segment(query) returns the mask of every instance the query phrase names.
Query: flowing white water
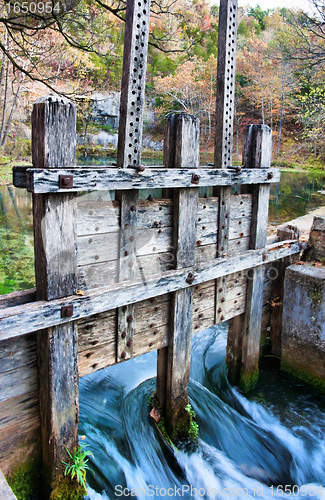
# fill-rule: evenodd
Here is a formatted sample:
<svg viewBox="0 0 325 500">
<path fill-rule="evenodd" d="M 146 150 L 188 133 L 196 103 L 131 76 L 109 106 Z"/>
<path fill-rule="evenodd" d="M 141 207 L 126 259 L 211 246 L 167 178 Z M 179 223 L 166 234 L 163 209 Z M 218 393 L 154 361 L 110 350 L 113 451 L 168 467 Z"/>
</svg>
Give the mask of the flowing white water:
<svg viewBox="0 0 325 500">
<path fill-rule="evenodd" d="M 148 415 L 148 399 L 155 389 L 156 355 L 152 353 L 81 379 L 80 390 L 80 430 L 95 457 L 91 462 L 92 473 L 87 474 L 89 500 L 138 498 L 142 499 L 181 498 L 190 499 L 242 497 L 280 498 L 285 497 L 325 499 L 325 399 L 308 393 L 305 389 L 275 374 L 262 372 L 258 387 L 247 398 L 229 385 L 226 378 L 225 364 L 226 326 L 220 326 L 195 335 L 193 339 L 191 374 L 189 393 L 191 403 L 196 413 L 200 431 L 197 446 L 186 445 L 181 451 L 172 450 L 162 439 Z"/>
</svg>

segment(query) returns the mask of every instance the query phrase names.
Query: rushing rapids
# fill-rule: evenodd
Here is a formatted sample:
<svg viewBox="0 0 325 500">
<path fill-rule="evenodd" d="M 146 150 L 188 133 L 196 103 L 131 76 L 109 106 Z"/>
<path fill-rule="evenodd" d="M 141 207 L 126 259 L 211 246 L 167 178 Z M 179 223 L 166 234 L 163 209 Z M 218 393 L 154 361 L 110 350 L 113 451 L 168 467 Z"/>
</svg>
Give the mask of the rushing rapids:
<svg viewBox="0 0 325 500">
<path fill-rule="evenodd" d="M 173 498 L 264 497 L 325 498 L 325 398 L 311 394 L 305 389 L 273 372 L 262 371 L 258 387 L 246 398 L 227 383 L 225 363 L 226 327 L 223 325 L 195 335 L 193 339 L 191 373 L 189 396 L 200 429 L 198 443 L 194 446 L 186 442 L 179 450 L 174 450 L 164 442 L 148 414 L 148 401 L 155 388 L 156 354 L 151 353 L 80 379 L 80 435 L 94 455 L 90 463 L 92 471 L 87 474 L 89 496 L 91 500 L 124 498 Z"/>
</svg>

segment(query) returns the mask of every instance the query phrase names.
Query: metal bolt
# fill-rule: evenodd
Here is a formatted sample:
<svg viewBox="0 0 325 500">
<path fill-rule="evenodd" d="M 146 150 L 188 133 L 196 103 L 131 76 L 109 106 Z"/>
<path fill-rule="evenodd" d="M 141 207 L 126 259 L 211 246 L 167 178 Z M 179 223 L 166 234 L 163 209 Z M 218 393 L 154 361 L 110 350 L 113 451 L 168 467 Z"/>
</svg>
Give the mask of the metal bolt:
<svg viewBox="0 0 325 500">
<path fill-rule="evenodd" d="M 222 314 L 220 318 L 221 321 L 224 320 L 224 316 Z"/>
<path fill-rule="evenodd" d="M 127 320 L 128 322 L 132 322 L 133 320 L 133 316 L 132 315 L 128 315 Z"/>
<path fill-rule="evenodd" d="M 239 233 L 241 234 L 238 236 L 243 237 L 243 233 Z"/>
<path fill-rule="evenodd" d="M 128 256 L 129 254 L 130 253 L 126 250 L 124 253 L 125 256 Z"/>
<path fill-rule="evenodd" d="M 190 272 L 187 277 L 186 280 L 187 283 L 192 284 L 195 278 L 194 274 Z"/>
<path fill-rule="evenodd" d="M 155 335 L 158 334 L 158 330 L 154 330 L 153 334 Z"/>
<path fill-rule="evenodd" d="M 99 258 L 99 256 L 97 255 L 95 255 L 95 260 L 98 260 Z"/>
<path fill-rule="evenodd" d="M 132 341 L 130 338 L 127 342 L 127 346 L 129 347 L 132 346 Z"/>
<path fill-rule="evenodd" d="M 206 228 L 206 226 L 202 226 L 202 230 L 205 230 Z"/>
<path fill-rule="evenodd" d="M 199 223 L 201 220 L 201 218 L 198 218 Z"/>
<path fill-rule="evenodd" d="M 91 238 L 87 241 L 90 243 L 94 242 L 93 241 L 93 239 Z"/>
<path fill-rule="evenodd" d="M 160 228 L 158 231 L 158 234 L 161 234 L 162 232 L 162 230 Z"/>
<path fill-rule="evenodd" d="M 221 251 L 225 250 L 224 249 L 223 245 L 221 248 Z"/>
<path fill-rule="evenodd" d="M 152 347 L 153 345 L 153 343 L 151 341 L 149 344 L 149 347 Z"/>
<path fill-rule="evenodd" d="M 126 222 L 124 225 L 124 228 L 128 228 L 129 226 L 128 222 L 127 224 Z"/>
<path fill-rule="evenodd" d="M 135 236 L 131 235 L 129 238 L 129 241 L 133 242 L 135 240 Z"/>
<path fill-rule="evenodd" d="M 136 171 L 139 172 L 143 172 L 145 170 L 145 166 L 143 165 L 139 165 L 136 167 Z"/>
<path fill-rule="evenodd" d="M 226 213 L 225 216 L 226 220 L 228 217 L 228 213 Z"/>
<path fill-rule="evenodd" d="M 197 316 L 200 318 L 203 318 L 203 313 L 201 313 Z"/>
<path fill-rule="evenodd" d="M 225 234 L 224 237 L 224 239 L 227 239 L 227 234 Z"/>
<path fill-rule="evenodd" d="M 91 353 L 87 353 L 86 356 L 88 358 L 94 353 L 89 352 Z"/>
<path fill-rule="evenodd" d="M 61 318 L 73 317 L 73 305 L 68 305 L 70 306 L 65 306 L 61 307 Z"/>
<path fill-rule="evenodd" d="M 126 338 L 126 331 L 123 331 L 121 335 L 122 338 Z"/>
<path fill-rule="evenodd" d="M 219 291 L 220 294 L 223 290 L 223 288 L 221 286 L 218 291 Z"/>
<path fill-rule="evenodd" d="M 201 240 L 197 240 L 196 243 L 197 246 L 200 246 L 202 242 Z"/>
<path fill-rule="evenodd" d="M 93 370 L 94 369 L 98 366 L 98 363 L 94 363 L 92 366 Z"/>
<path fill-rule="evenodd" d="M 195 184 L 199 184 L 200 176 L 201 175 L 196 174 L 192 174 L 191 183 Z"/>
<path fill-rule="evenodd" d="M 268 180 L 271 180 L 273 177 L 273 172 L 268 172 L 267 176 Z"/>
<path fill-rule="evenodd" d="M 96 340 L 92 342 L 92 345 L 97 345 L 99 341 Z"/>
<path fill-rule="evenodd" d="M 99 231 L 99 227 L 97 225 L 95 228 L 95 231 Z"/>
<path fill-rule="evenodd" d="M 225 229 L 225 225 L 222 225 L 222 229 Z"/>
<path fill-rule="evenodd" d="M 125 359 L 126 355 L 126 353 L 124 350 L 121 354 L 121 358 L 124 359 Z"/>
<path fill-rule="evenodd" d="M 242 222 L 243 221 L 239 221 L 238 224 L 240 225 Z"/>
<path fill-rule="evenodd" d="M 220 306 L 218 309 L 218 313 L 221 313 L 222 312 L 222 308 Z"/>
<path fill-rule="evenodd" d="M 222 303 L 225 302 L 225 298 L 223 297 L 221 300 Z"/>
<path fill-rule="evenodd" d="M 131 205 L 130 207 L 130 211 L 134 212 L 135 210 L 136 212 L 136 206 L 135 205 Z"/>
<path fill-rule="evenodd" d="M 222 206 L 224 206 L 225 205 L 225 201 L 223 200 L 222 202 Z"/>
<path fill-rule="evenodd" d="M 148 326 L 151 328 L 155 326 L 155 323 L 152 323 Z"/>
</svg>

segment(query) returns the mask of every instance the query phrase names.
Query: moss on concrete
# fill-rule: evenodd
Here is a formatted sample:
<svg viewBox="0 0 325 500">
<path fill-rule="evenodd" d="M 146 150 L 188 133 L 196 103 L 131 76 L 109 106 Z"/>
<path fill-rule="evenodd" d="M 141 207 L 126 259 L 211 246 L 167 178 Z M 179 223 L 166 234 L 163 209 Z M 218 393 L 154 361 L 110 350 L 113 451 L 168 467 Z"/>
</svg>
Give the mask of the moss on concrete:
<svg viewBox="0 0 325 500">
<path fill-rule="evenodd" d="M 25 463 L 11 471 L 6 478 L 7 481 L 13 492 L 16 496 L 18 500 L 27 500 L 33 495 L 40 495 L 41 473 L 41 462 L 39 458 L 35 458 L 26 461 Z"/>
<path fill-rule="evenodd" d="M 322 302 L 323 298 L 323 294 L 322 283 L 319 284 L 319 285 L 316 283 L 314 283 L 312 287 L 308 289 L 307 293 L 309 298 L 311 299 L 313 303 L 318 304 Z"/>
<path fill-rule="evenodd" d="M 303 367 L 293 364 L 295 363 L 290 363 L 282 359 L 281 364 L 281 371 L 294 379 L 304 383 L 310 388 L 314 391 L 318 393 L 325 394 L 325 381 L 323 377 L 318 376 L 306 367 L 302 368 Z"/>
</svg>

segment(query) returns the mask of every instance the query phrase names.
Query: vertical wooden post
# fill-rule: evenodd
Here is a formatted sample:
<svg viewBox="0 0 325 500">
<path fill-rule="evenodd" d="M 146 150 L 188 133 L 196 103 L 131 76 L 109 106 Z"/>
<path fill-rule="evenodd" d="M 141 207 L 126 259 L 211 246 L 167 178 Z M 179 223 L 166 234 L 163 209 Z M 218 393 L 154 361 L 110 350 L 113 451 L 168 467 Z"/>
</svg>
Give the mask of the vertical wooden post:
<svg viewBox="0 0 325 500">
<path fill-rule="evenodd" d="M 63 471 L 62 460 L 66 461 L 68 457 L 66 449 L 73 450 L 78 443 L 78 374 L 77 351 L 77 327 L 75 321 L 38 332 L 37 344 L 39 377 L 39 393 L 44 477 L 46 494 L 55 486 Z M 72 193 L 57 194 L 33 194 L 36 288 L 37 300 L 49 300 L 74 294 L 77 286 L 77 264 L 76 195 Z M 35 101 L 32 114 L 32 146 L 33 166 L 37 168 L 62 167 L 72 167 L 76 165 L 76 110 L 74 105 L 65 99 L 53 96 L 48 96 Z"/>
<path fill-rule="evenodd" d="M 157 365 L 157 396 L 166 418 L 166 427 L 170 437 L 174 440 L 188 433 L 190 421 L 190 416 L 185 410 L 188 400 L 187 386 L 189 378 L 191 351 L 191 337 L 193 306 L 193 287 L 174 292 L 171 303 L 171 317 L 168 343 L 168 347 L 158 351 Z M 198 203 L 198 187 L 194 188 L 174 189 L 174 196 L 173 248 L 176 268 L 180 268 L 194 265 L 195 261 L 196 232 Z M 199 120 L 189 115 L 181 114 L 168 118 L 169 124 L 165 127 L 170 131 L 169 138 L 170 143 L 167 151 L 175 153 L 169 155 L 169 165 L 178 168 L 189 166 L 194 167 L 199 167 Z M 189 276 L 187 280 L 191 283 L 193 277 Z"/>
<path fill-rule="evenodd" d="M 231 166 L 232 162 L 233 136 L 234 103 L 235 95 L 235 74 L 238 4 L 237 0 L 221 0 L 220 5 L 218 45 L 217 97 L 216 100 L 216 123 L 215 140 L 214 163 L 215 168 L 225 169 Z M 219 200 L 217 237 L 217 257 L 223 257 L 228 254 L 230 207 L 231 187 L 221 187 L 214 190 L 214 194 L 218 196 Z M 215 322 L 219 322 L 223 320 L 225 315 L 226 291 L 227 287 L 227 277 L 216 279 L 215 298 Z"/>
<path fill-rule="evenodd" d="M 121 90 L 121 99 L 118 144 L 117 165 L 121 168 L 140 168 L 141 159 L 144 100 L 147 53 L 149 32 L 150 4 L 149 0 L 143 0 L 139 2 L 132 0 L 127 0 L 126 14 L 123 64 Z M 136 277 L 136 249 L 138 190 L 125 192 L 116 192 L 116 199 L 120 199 L 120 234 L 119 257 L 119 282 Z M 133 325 L 134 305 L 129 305 L 118 309 L 117 322 L 117 348 L 116 359 L 118 363 L 133 356 Z"/>
<path fill-rule="evenodd" d="M 227 361 L 229 369 L 229 378 L 232 383 L 238 384 L 246 392 L 255 386 L 258 378 L 258 370 L 261 324 L 263 300 L 264 266 L 259 266 L 249 271 L 248 276 L 245 313 L 229 322 L 227 353 Z M 245 128 L 244 135 L 243 164 L 244 168 L 266 168 L 270 166 L 271 158 L 271 143 L 272 139 L 271 130 L 268 126 L 260 125 L 251 125 Z M 263 248 L 266 244 L 270 184 L 252 186 L 252 213 L 250 237 L 250 249 Z"/>
</svg>

